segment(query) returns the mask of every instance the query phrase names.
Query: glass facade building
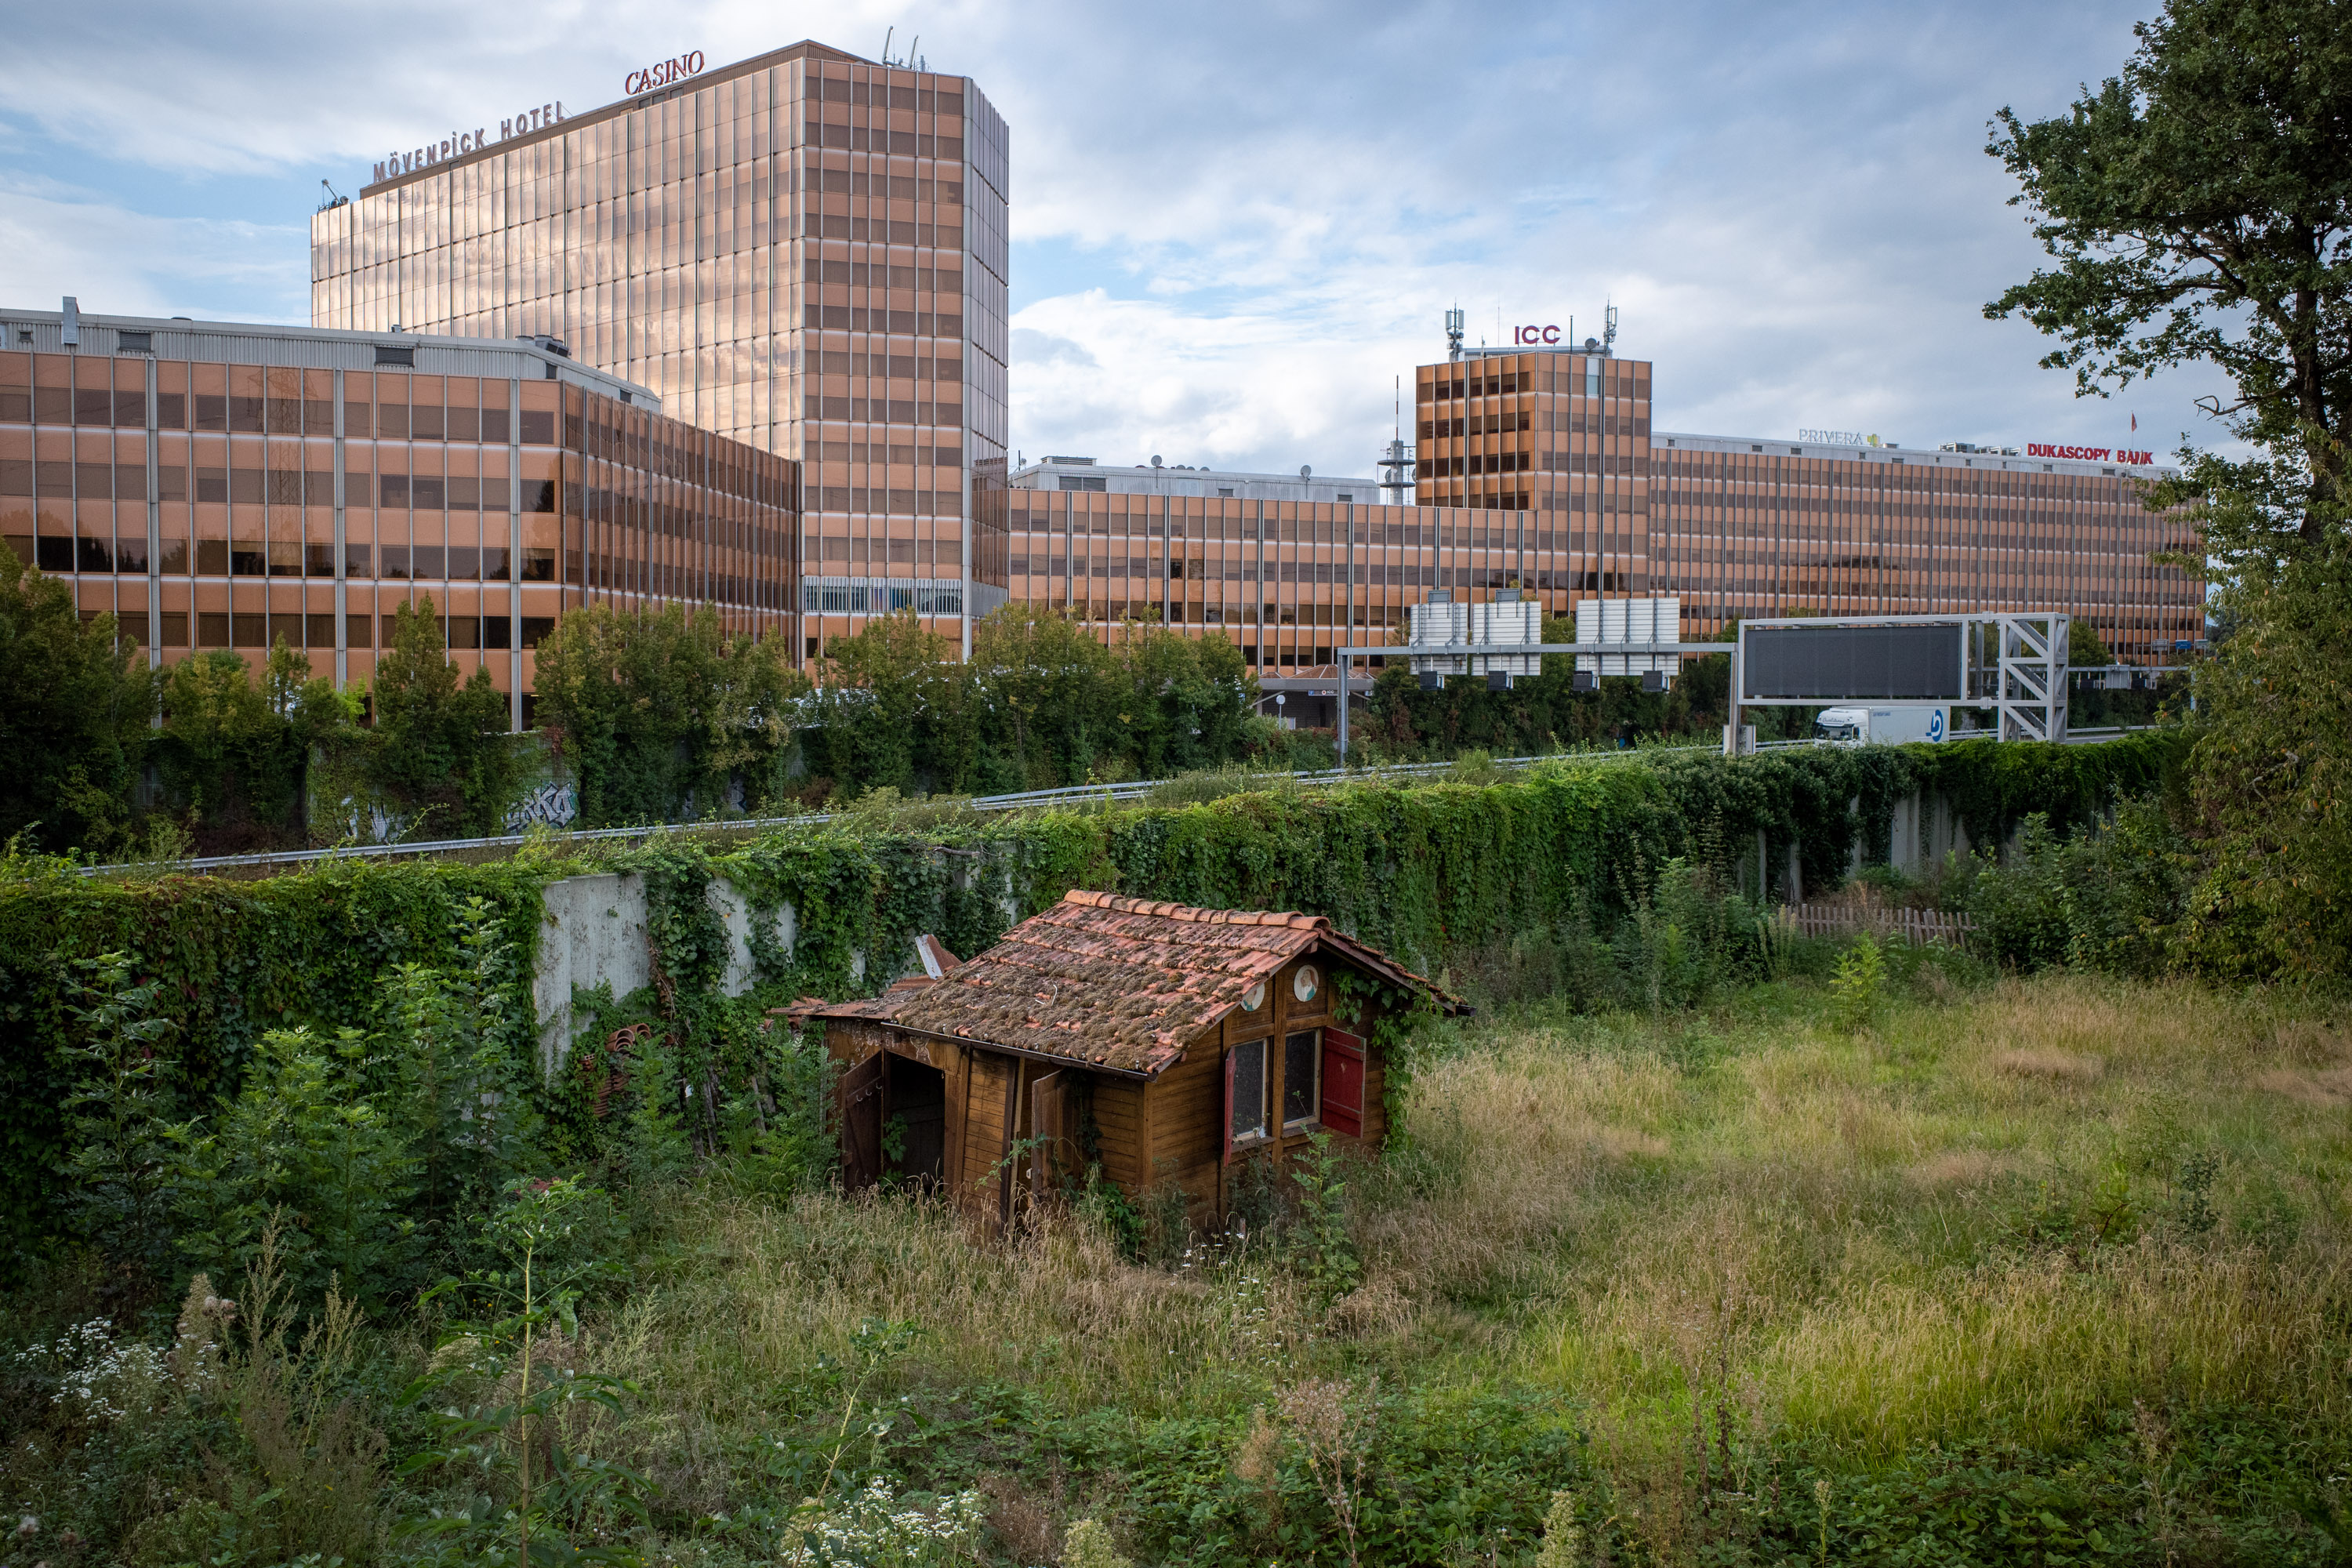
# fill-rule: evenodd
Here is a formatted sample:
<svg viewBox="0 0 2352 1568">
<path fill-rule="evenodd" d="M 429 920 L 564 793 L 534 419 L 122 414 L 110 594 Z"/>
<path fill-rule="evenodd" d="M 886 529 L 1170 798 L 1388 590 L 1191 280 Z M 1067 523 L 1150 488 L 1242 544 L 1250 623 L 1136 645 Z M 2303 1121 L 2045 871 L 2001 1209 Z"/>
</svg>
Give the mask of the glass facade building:
<svg viewBox="0 0 2352 1568">
<path fill-rule="evenodd" d="M 1390 628 L 1405 625 L 1407 607 L 1442 588 L 1465 600 L 1522 585 L 1532 513 L 1381 503 L 1376 481 L 1218 473 L 1211 470 L 1108 468 L 1081 460 L 1052 459 L 1016 472 L 1006 498 L 1013 588 L 1018 598 L 1062 606 L 1109 631 L 1126 619 L 1152 620 L 1195 635 L 1214 628 L 1234 640 L 1265 681 L 1277 689 L 1327 680 L 1336 675 L 1336 647 L 1384 643 Z"/>
<path fill-rule="evenodd" d="M 0 310 L 0 533 L 22 558 L 68 582 L 86 616 L 111 611 L 158 665 L 194 649 L 229 647 L 257 658 L 281 636 L 341 684 L 368 680 L 399 605 L 431 596 L 452 657 L 464 672 L 484 666 L 526 721 L 535 645 L 564 610 L 587 603 L 712 605 L 734 631 L 789 635 L 798 526 L 794 463 L 666 416 L 654 394 L 530 343 Z"/>
<path fill-rule="evenodd" d="M 2192 531 L 2181 513 L 2147 510 L 2140 491 L 2160 471 L 2145 466 L 2022 457 L 2014 452 L 1820 445 L 1652 431 L 1652 365 L 1595 353 L 1483 353 L 1417 370 L 1418 499 L 1431 507 L 1532 509 L 1521 580 L 1558 615 L 1583 597 L 1678 594 L 1685 638 L 1708 639 L 1736 619 L 1793 616 L 1927 614 L 2002 609 L 2064 611 L 2090 622 L 2117 658 L 2158 663 L 2203 635 L 2204 584 L 2196 574 L 2149 558 L 2196 548 Z"/>
<path fill-rule="evenodd" d="M 1006 437 L 1008 132 L 1004 122 L 968 79 L 877 64 L 806 42 L 704 72 L 698 56 L 673 69 L 632 74 L 625 89 L 653 76 L 663 85 L 576 116 L 554 107 L 388 158 L 356 198 L 317 214 L 311 232 L 314 326 L 561 339 L 576 360 L 653 389 L 673 418 L 803 465 L 804 504 L 792 555 L 807 568 L 790 605 L 804 651 L 876 611 L 911 606 L 955 635 L 1005 597 L 1007 563 L 1001 502 Z"/>
</svg>

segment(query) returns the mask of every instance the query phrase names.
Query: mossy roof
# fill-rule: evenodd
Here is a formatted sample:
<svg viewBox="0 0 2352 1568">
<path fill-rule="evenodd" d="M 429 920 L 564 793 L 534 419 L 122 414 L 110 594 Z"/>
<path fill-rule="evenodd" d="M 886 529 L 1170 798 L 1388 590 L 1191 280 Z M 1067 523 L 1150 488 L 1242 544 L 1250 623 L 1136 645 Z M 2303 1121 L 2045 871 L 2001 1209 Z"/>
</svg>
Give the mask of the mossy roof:
<svg viewBox="0 0 2352 1568">
<path fill-rule="evenodd" d="M 1303 913 L 1213 910 L 1075 889 L 1054 906 L 1009 931 L 1001 942 L 926 985 L 895 988 L 878 998 L 832 1005 L 803 1004 L 791 1010 L 796 1018 L 857 1018 L 1150 1078 L 1176 1062 L 1188 1044 L 1242 1005 L 1244 994 L 1292 962 L 1318 950 L 1399 986 L 1425 993 L 1448 1010 L 1461 1010 L 1457 1000 L 1380 952 L 1333 930 L 1326 918 Z"/>
</svg>

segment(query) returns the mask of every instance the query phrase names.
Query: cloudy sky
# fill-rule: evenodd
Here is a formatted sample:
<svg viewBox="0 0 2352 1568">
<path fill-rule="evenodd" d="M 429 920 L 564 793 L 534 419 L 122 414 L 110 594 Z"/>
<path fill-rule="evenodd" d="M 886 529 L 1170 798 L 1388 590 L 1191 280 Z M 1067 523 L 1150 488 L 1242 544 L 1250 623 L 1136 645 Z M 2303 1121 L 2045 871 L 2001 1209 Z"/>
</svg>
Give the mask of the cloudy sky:
<svg viewBox="0 0 2352 1568">
<path fill-rule="evenodd" d="M 2051 115 L 2124 60 L 2149 2 L 1965 5 L 1420 4 L 1209 0 L 1168 9 L 1046 0 L 886 4 L 407 0 L 394 8 L 224 0 L 205 7 L 89 1 L 17 10 L 14 69 L 0 78 L 0 301 L 52 309 L 68 292 L 90 310 L 306 321 L 307 222 L 325 180 L 350 195 L 374 156 L 524 101 L 609 102 L 630 68 L 698 47 L 717 64 L 810 37 L 868 57 L 914 37 L 931 68 L 972 76 L 1013 125 L 1013 442 L 1027 453 L 1365 474 L 1390 432 L 1394 378 L 1443 353 L 1442 312 L 1460 304 L 1475 342 L 1526 321 L 1597 331 L 1605 302 L 1621 311 L 1620 353 L 1654 360 L 1661 428 L 1790 438 L 1802 426 L 1868 431 L 1907 445 L 2042 440 L 2158 448 L 2214 435 L 2192 403 L 2212 380 L 2189 374 L 2081 402 L 2025 324 L 1985 321 L 1980 307 L 2038 258 L 2001 167 L 1981 151 L 1996 109 Z"/>
</svg>

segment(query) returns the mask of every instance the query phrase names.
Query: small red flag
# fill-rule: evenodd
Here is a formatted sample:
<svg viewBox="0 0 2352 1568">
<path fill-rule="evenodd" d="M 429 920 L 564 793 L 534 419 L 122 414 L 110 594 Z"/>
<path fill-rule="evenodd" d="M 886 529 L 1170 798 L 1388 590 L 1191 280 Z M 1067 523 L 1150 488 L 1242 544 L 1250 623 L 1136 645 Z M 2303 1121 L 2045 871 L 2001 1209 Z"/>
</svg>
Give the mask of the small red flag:
<svg viewBox="0 0 2352 1568">
<path fill-rule="evenodd" d="M 2131 428 L 2135 433 L 2137 429 L 2137 422 L 2136 412 L 2131 416 Z"/>
</svg>

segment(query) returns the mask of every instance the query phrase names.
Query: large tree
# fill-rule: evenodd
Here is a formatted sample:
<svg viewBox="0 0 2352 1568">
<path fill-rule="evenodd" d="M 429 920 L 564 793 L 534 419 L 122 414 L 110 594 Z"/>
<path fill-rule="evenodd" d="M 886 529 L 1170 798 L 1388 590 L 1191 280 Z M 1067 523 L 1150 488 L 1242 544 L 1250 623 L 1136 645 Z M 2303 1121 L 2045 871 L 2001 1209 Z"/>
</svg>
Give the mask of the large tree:
<svg viewBox="0 0 2352 1568">
<path fill-rule="evenodd" d="M 2182 952 L 2201 966 L 2239 973 L 2342 973 L 2352 967 L 2352 820 L 2345 786 L 2352 773 L 2352 5 L 2331 0 L 2172 0 L 2159 18 L 2137 26 L 2138 47 L 2122 72 L 2059 117 L 2030 122 L 2004 109 L 1989 149 L 2015 173 L 2037 234 L 2054 262 L 1986 308 L 1994 318 L 2020 314 L 2059 341 L 2043 363 L 2074 371 L 2083 393 L 2102 393 L 2169 367 L 2205 362 L 2226 373 L 2233 390 L 2208 409 L 2254 453 L 2244 461 L 2193 452 L 2182 479 L 2153 489 L 2150 504 L 2189 503 L 2230 634 L 2198 679 L 2200 734 L 2189 763 L 2189 824 L 2199 836 L 2204 867 L 2180 933 Z"/>
<path fill-rule="evenodd" d="M 2054 261 L 1985 308 L 1994 319 L 2018 314 L 2060 342 L 2042 363 L 2074 371 L 2084 394 L 2101 394 L 2169 367 L 2206 362 L 2227 372 L 2235 390 L 2210 410 L 2250 444 L 2300 461 L 2310 485 L 2276 548 L 2316 549 L 2345 520 L 2347 446 L 2352 446 L 2352 7 L 2334 0 L 2172 0 L 2160 17 L 2136 26 L 2139 46 L 2122 71 L 2058 117 L 2028 121 L 2006 108 L 1995 119 L 1990 151 L 2015 174 L 2036 235 Z"/>
</svg>

